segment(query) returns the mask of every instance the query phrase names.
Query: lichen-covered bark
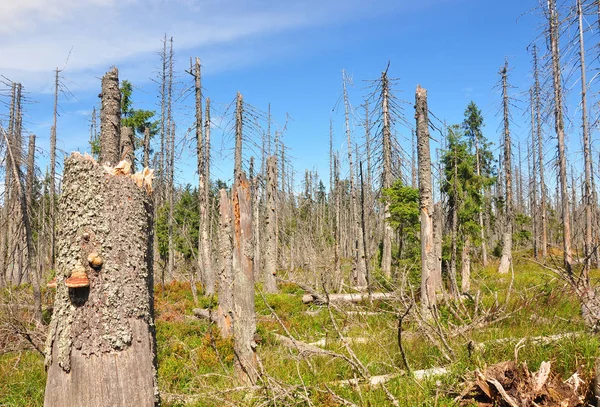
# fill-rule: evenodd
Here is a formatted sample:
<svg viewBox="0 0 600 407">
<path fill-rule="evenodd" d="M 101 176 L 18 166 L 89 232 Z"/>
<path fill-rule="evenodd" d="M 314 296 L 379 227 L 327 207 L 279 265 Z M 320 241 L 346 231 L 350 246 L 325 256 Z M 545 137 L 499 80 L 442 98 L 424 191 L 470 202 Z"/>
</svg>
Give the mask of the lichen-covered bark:
<svg viewBox="0 0 600 407">
<path fill-rule="evenodd" d="M 256 330 L 256 323 L 254 295 L 252 228 L 252 219 L 250 187 L 243 171 L 237 178 L 232 191 L 233 213 L 232 217 L 233 225 L 233 299 L 235 367 L 236 375 L 240 380 L 254 384 L 258 377 L 254 337 Z"/>
<path fill-rule="evenodd" d="M 44 406 L 154 406 L 159 404 L 155 357 L 155 340 L 153 314 L 152 203 L 147 191 L 137 186 L 129 175 L 111 175 L 91 157 L 73 153 L 65 162 L 62 194 L 59 202 L 57 226 L 57 288 L 54 309 L 46 346 L 46 365 L 49 371 Z M 91 284 L 86 288 L 70 289 L 64 284 L 71 271 L 78 266 L 86 269 Z M 86 260 L 95 251 L 103 260 L 101 268 L 93 269 Z"/>
<path fill-rule="evenodd" d="M 429 312 L 429 308 L 435 304 L 434 274 L 436 269 L 435 260 L 433 229 L 433 214 L 434 208 L 432 196 L 431 169 L 431 162 L 429 140 L 427 93 L 425 89 L 417 85 L 415 108 L 416 129 L 417 135 L 419 196 L 420 200 L 421 262 L 422 269 L 421 288 L 421 303 L 424 312 Z"/>
<path fill-rule="evenodd" d="M 100 141 L 101 145 L 100 158 L 100 162 L 103 164 L 109 163 L 114 166 L 119 162 L 120 154 L 121 106 L 121 95 L 119 87 L 118 70 L 114 66 L 110 71 L 105 74 L 102 79 L 101 118 L 101 130 Z"/>
<path fill-rule="evenodd" d="M 272 293 L 277 292 L 276 277 L 277 253 L 276 228 L 276 205 L 277 183 L 277 156 L 272 156 L 267 159 L 266 206 L 265 233 L 265 260 L 264 275 L 263 275 L 265 291 Z"/>
<path fill-rule="evenodd" d="M 120 142 L 120 153 L 119 155 L 120 159 L 124 159 L 130 162 L 132 166 L 132 171 L 134 171 L 135 155 L 135 141 L 134 132 L 133 128 L 129 127 L 122 127 L 121 131 Z"/>
</svg>

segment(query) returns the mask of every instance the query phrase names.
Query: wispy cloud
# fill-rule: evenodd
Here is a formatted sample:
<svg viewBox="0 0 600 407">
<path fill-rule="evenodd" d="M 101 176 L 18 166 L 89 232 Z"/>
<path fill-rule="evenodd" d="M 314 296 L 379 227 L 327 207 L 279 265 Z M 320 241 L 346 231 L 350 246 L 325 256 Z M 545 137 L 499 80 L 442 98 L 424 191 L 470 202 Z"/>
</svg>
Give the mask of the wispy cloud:
<svg viewBox="0 0 600 407">
<path fill-rule="evenodd" d="M 305 0 L 301 1 L 279 0 L 256 0 L 252 1 L 234 0 L 21 0 L 1 2 L 0 7 L 0 34 L 4 38 L 0 45 L 0 72 L 14 80 L 26 82 L 30 89 L 46 86 L 54 68 L 63 66 L 72 48 L 67 70 L 72 74 L 90 77 L 101 75 L 110 65 L 146 61 L 151 57 L 155 59 L 160 40 L 165 32 L 175 37 L 177 49 L 197 49 L 212 57 L 216 66 L 225 66 L 240 49 L 235 49 L 235 44 L 251 37 L 264 37 L 309 26 L 332 24 L 359 16 L 375 13 L 368 4 L 359 0 Z M 229 46 L 230 54 L 219 51 L 222 46 Z"/>
</svg>

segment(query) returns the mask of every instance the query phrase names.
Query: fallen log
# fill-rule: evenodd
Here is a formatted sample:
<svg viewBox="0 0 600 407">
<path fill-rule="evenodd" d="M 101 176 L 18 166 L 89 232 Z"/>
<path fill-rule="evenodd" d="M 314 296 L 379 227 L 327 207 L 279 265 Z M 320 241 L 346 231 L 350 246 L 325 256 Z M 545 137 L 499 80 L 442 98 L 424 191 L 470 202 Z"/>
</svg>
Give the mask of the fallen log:
<svg viewBox="0 0 600 407">
<path fill-rule="evenodd" d="M 357 303 L 362 301 L 369 300 L 369 293 L 349 293 L 347 294 L 329 294 L 328 298 L 331 303 L 338 302 L 346 302 Z M 319 305 L 327 304 L 327 297 L 320 295 L 315 295 L 315 293 L 307 293 L 302 298 L 302 302 L 305 304 L 313 303 Z M 396 298 L 394 293 L 379 293 L 372 293 L 370 297 L 374 300 L 391 299 Z"/>
<path fill-rule="evenodd" d="M 560 341 L 566 339 L 573 339 L 578 337 L 584 334 L 584 332 L 569 332 L 565 333 L 547 336 L 525 337 L 521 338 L 517 337 L 510 337 L 497 339 L 479 343 L 471 342 L 468 345 L 470 349 L 477 350 L 483 350 L 486 346 L 503 344 L 512 342 L 523 341 L 534 344 L 548 344 L 554 342 Z"/>
<path fill-rule="evenodd" d="M 358 379 L 358 378 L 343 380 L 330 383 L 331 385 L 346 386 L 356 386 L 360 384 L 377 385 L 381 385 L 406 373 L 402 370 L 401 372 L 376 376 L 372 376 L 367 379 Z M 448 373 L 448 369 L 441 367 L 435 367 L 433 368 L 413 371 L 413 377 L 419 381 L 431 377 L 444 375 Z"/>
<path fill-rule="evenodd" d="M 207 309 L 195 308 L 192 311 L 193 313 L 197 318 L 207 320 L 213 323 L 217 323 L 218 319 L 217 315 L 211 309 Z"/>
</svg>

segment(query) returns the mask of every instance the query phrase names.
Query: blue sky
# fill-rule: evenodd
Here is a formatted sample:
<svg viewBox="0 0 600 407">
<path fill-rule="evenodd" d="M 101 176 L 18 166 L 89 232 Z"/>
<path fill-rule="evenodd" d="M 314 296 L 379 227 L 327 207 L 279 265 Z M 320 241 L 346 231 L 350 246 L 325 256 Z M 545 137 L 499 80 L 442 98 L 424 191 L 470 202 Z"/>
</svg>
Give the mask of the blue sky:
<svg viewBox="0 0 600 407">
<path fill-rule="evenodd" d="M 135 107 L 159 110 L 157 86 L 152 80 L 159 65 L 158 53 L 164 32 L 173 36 L 180 90 L 191 84 L 191 77 L 182 71 L 188 66 L 190 56 L 199 56 L 203 61 L 205 95 L 213 99 L 215 177 L 231 179 L 232 138 L 227 129 L 232 113 L 231 103 L 237 90 L 243 93 L 246 102 L 265 112 L 270 102 L 276 127 L 284 125 L 288 113 L 290 118 L 284 138 L 299 175 L 307 168 L 318 171 L 326 183 L 328 179 L 329 119 L 334 119 L 335 147 L 345 153 L 342 108 L 332 111 L 341 93 L 341 71 L 345 68 L 355 84 L 349 90 L 353 106 L 357 108 L 368 91 L 365 80 L 377 79 L 390 60 L 389 77 L 399 78 L 397 97 L 409 102 L 405 107 L 405 116 L 410 124 L 414 123 L 412 104 L 417 83 L 428 89 L 430 110 L 449 124 L 462 122 L 465 107 L 472 99 L 483 110 L 486 136 L 495 143 L 498 137 L 500 93 L 494 88 L 499 79 L 498 70 L 508 56 L 514 95 L 527 91 L 530 84 L 530 57 L 525 49 L 538 35 L 539 16 L 527 11 L 537 6 L 537 1 L 433 0 L 410 1 L 398 0 L 301 0 L 22 0 L 0 3 L 0 74 L 23 83 L 27 92 L 25 129 L 36 134 L 42 156 L 38 164 L 45 169 L 52 110 L 53 68 L 65 66 L 66 56 L 72 51 L 61 77 L 72 95 L 61 96 L 58 135 L 60 151 L 87 150 L 88 122 L 100 88 L 99 78 L 113 65 L 119 66 L 121 79 L 129 79 L 134 85 Z M 193 123 L 192 96 L 177 103 L 176 113 L 179 140 Z M 194 182 L 193 149 L 185 151 L 179 162 L 177 178 L 181 182 Z M 526 139 L 529 133 L 528 114 L 514 110 L 513 139 Z M 411 130 L 397 127 L 401 142 L 411 144 L 406 138 Z M 364 132 L 357 124 L 352 127 L 357 138 Z M 573 155 L 579 151 L 577 137 L 573 136 Z M 547 154 L 554 154 L 550 142 Z"/>
</svg>

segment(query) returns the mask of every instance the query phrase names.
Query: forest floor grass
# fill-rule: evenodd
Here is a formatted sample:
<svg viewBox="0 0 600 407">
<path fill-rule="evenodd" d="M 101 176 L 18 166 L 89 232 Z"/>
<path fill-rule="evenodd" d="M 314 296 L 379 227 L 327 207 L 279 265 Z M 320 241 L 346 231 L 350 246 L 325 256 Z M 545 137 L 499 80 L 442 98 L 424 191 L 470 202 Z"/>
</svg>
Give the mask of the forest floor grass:
<svg viewBox="0 0 600 407">
<path fill-rule="evenodd" d="M 194 303 L 189 283 L 172 283 L 163 288 L 156 286 L 156 324 L 159 370 L 159 383 L 164 406 L 280 405 L 319 406 L 355 405 L 362 406 L 384 406 L 396 403 L 402 406 L 458 406 L 454 399 L 462 390 L 474 371 L 499 362 L 517 359 L 519 363 L 526 362 L 531 371 L 536 371 L 542 361 L 551 361 L 553 373 L 566 379 L 576 372 L 590 385 L 595 361 L 600 355 L 600 336 L 587 332 L 580 316 L 580 304 L 570 287 L 554 274 L 524 257 L 515 256 L 514 274 L 497 275 L 494 263 L 485 269 L 475 266 L 472 273 L 471 297 L 465 297 L 459 306 L 440 305 L 436 324 L 432 324 L 445 340 L 445 345 L 434 336 L 436 344 L 420 332 L 417 319 L 408 317 L 403 322 L 403 346 L 408 364 L 413 371 L 443 366 L 447 373 L 418 380 L 408 373 L 398 346 L 398 314 L 405 310 L 401 302 L 381 301 L 337 305 L 332 307 L 302 304 L 302 290 L 292 284 L 281 285 L 281 294 L 256 294 L 257 331 L 261 338 L 257 349 L 264 380 L 256 386 L 246 386 L 234 380 L 233 369 L 233 341 L 221 339 L 215 326 L 193 316 L 193 308 L 215 306 L 215 299 L 199 297 L 199 304 Z M 0 345 L 0 406 L 42 406 L 46 375 L 41 354 L 30 350 L 3 352 Z M 274 334 L 288 334 L 305 343 L 316 343 L 331 354 L 299 356 L 297 350 L 285 348 Z M 474 306 L 487 310 L 500 310 L 477 328 L 453 335 L 475 315 Z M 357 386 L 339 383 L 344 380 L 361 378 L 361 374 L 368 376 L 388 375 L 385 385 L 363 383 Z M 568 333 L 577 334 L 546 343 L 520 339 Z M 598 281 L 600 273 L 593 270 L 592 281 Z M 347 348 L 340 335 L 347 339 Z"/>
</svg>

